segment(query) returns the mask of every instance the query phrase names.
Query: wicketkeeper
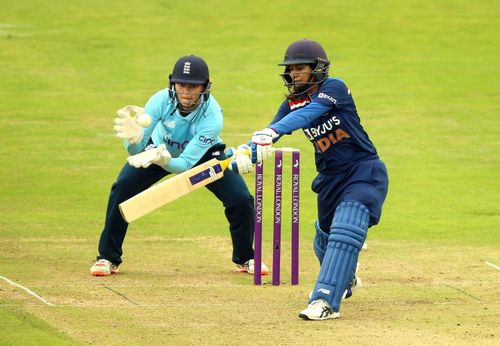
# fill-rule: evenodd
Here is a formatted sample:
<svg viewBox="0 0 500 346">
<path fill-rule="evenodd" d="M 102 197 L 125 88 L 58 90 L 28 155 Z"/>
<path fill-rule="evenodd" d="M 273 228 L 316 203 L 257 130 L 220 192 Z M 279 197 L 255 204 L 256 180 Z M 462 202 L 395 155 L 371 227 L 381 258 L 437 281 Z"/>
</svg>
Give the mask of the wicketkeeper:
<svg viewBox="0 0 500 346">
<path fill-rule="evenodd" d="M 224 151 L 226 146 L 220 137 L 223 125 L 223 117 L 221 108 L 211 93 L 211 85 L 208 66 L 202 58 L 192 55 L 182 57 L 177 61 L 169 78 L 169 87 L 159 91 L 152 96 L 143 108 L 135 106 L 128 106 L 118 110 L 114 128 L 118 137 L 124 139 L 126 150 L 130 155 L 111 189 L 106 214 L 105 223 L 99 241 L 97 261 L 90 269 L 90 273 L 95 276 L 104 276 L 118 272 L 118 267 L 122 262 L 122 246 L 128 226 L 121 214 L 118 207 L 120 203 L 141 192 L 171 173 L 180 173 L 213 158 L 220 160 L 227 158 Z M 228 170 L 221 179 L 210 184 L 206 187 L 222 202 L 229 225 L 233 248 L 232 259 L 238 271 L 254 274 L 253 258 L 254 216 L 253 198 L 240 174 L 252 172 L 252 162 L 247 154 L 242 154 L 243 148 L 231 151 L 236 153 L 231 164 L 233 170 Z M 139 121 L 143 112 L 152 117 L 149 124 Z M 263 263 L 262 268 L 263 276 L 270 272 Z M 139 122 L 147 127 L 140 127 Z"/>
</svg>

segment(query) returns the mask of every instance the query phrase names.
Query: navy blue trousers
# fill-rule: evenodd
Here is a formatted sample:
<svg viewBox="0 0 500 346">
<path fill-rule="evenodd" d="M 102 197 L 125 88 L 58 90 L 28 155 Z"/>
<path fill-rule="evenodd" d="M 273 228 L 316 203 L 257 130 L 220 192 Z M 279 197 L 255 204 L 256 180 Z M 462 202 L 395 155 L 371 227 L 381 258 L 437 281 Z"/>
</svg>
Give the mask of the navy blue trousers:
<svg viewBox="0 0 500 346">
<path fill-rule="evenodd" d="M 332 224 L 334 213 L 340 202 L 349 200 L 352 201 L 357 201 L 365 205 L 370 210 L 369 227 L 377 224 L 381 218 L 382 207 L 388 191 L 388 176 L 386 168 L 383 162 L 378 159 L 372 159 L 354 164 L 351 168 L 341 173 L 331 174 L 319 174 L 314 180 L 312 184 L 312 190 L 317 193 L 318 218 L 320 229 L 329 234 Z"/>
<path fill-rule="evenodd" d="M 122 261 L 122 245 L 127 231 L 128 225 L 122 217 L 118 207 L 120 203 L 148 188 L 170 173 L 155 164 L 147 168 L 135 168 L 125 163 L 116 181 L 112 186 L 108 202 L 104 227 L 100 237 L 98 249 L 99 253 L 96 259 L 106 259 L 118 266 Z M 233 246 L 232 261 L 237 264 L 242 264 L 253 257 L 254 219 L 254 201 L 242 177 L 231 170 L 227 170 L 222 178 L 206 186 L 222 203 L 229 226 Z M 223 145 L 217 145 L 207 152 L 197 164 L 216 158 L 222 160 L 226 158 Z"/>
</svg>

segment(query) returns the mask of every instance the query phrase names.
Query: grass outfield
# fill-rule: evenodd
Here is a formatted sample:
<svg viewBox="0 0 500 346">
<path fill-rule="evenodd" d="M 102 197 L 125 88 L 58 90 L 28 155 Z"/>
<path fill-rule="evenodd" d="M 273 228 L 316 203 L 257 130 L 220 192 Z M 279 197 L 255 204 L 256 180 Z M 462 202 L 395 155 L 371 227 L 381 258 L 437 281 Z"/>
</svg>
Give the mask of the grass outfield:
<svg viewBox="0 0 500 346">
<path fill-rule="evenodd" d="M 497 202 L 500 194 L 500 51 L 499 1 L 417 1 L 407 5 L 399 1 L 306 4 L 302 1 L 271 2 L 192 1 L 188 3 L 168 1 L 21 1 L 3 0 L 0 13 L 0 213 L 0 344 L 298 344 L 336 343 L 343 344 L 499 344 L 500 292 L 500 209 Z M 224 140 L 231 146 L 247 141 L 252 131 L 265 127 L 285 94 L 277 65 L 290 42 L 306 37 L 322 42 L 332 62 L 331 75 L 343 78 L 352 90 L 363 123 L 389 170 L 390 188 L 380 224 L 369 231 L 367 251 L 360 258 L 364 287 L 342 306 L 342 319 L 318 323 L 302 322 L 296 315 L 303 309 L 319 268 L 310 243 L 314 234 L 315 198 L 309 187 L 314 175 L 312 148 L 300 132 L 279 142 L 302 149 L 301 240 L 301 284 L 291 288 L 288 273 L 288 235 L 284 234 L 282 287 L 253 287 L 251 276 L 234 273 L 230 259 L 231 245 L 222 209 L 207 191 L 196 192 L 132 224 L 124 245 L 124 260 L 120 274 L 104 278 L 91 278 L 87 272 L 95 256 L 110 187 L 127 155 L 111 129 L 115 110 L 127 104 L 144 104 L 155 91 L 165 87 L 172 66 L 179 56 L 192 53 L 205 57 L 211 68 L 214 95 L 225 110 Z M 55 306 L 50 306 L 2 278 L 16 282 Z M 270 233 L 266 233 L 264 258 L 271 260 Z M 284 219 L 284 230 L 289 230 L 289 221 Z M 245 177 L 252 186 L 252 176 Z"/>
</svg>

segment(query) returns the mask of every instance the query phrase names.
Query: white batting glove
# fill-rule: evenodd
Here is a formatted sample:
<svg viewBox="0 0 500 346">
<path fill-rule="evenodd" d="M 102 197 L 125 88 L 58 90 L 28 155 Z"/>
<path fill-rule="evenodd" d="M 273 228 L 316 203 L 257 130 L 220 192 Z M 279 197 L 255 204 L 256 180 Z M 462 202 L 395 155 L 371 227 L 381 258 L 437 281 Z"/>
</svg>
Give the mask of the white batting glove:
<svg viewBox="0 0 500 346">
<path fill-rule="evenodd" d="M 241 144 L 243 145 L 240 145 L 236 148 L 232 147 L 228 148 L 225 153 L 228 158 L 242 154 L 247 154 L 247 156 L 249 156 L 251 151 L 251 147 L 246 144 Z"/>
<path fill-rule="evenodd" d="M 261 161 L 269 158 L 273 156 L 274 148 L 270 145 L 263 146 L 252 143 L 251 148 L 251 159 L 253 163 L 261 162 Z"/>
<path fill-rule="evenodd" d="M 144 109 L 141 107 L 130 105 L 120 109 L 116 111 L 117 116 L 114 120 L 114 128 L 117 137 L 128 140 L 132 144 L 136 144 L 140 142 L 143 136 L 143 132 L 142 127 L 138 123 L 135 118 L 132 118 L 131 113 L 135 113 L 135 115 L 143 113 Z"/>
<path fill-rule="evenodd" d="M 253 163 L 260 162 L 263 160 L 271 157 L 274 150 L 272 147 L 273 143 L 273 139 L 279 137 L 277 132 L 270 128 L 266 128 L 259 131 L 254 132 L 252 136 L 251 157 Z"/>
<path fill-rule="evenodd" d="M 258 131 L 257 131 L 252 134 L 252 143 L 253 143 L 260 146 L 269 146 L 273 144 L 273 139 L 274 139 L 280 136 L 277 132 L 270 128 L 265 128 L 265 129 Z"/>
<path fill-rule="evenodd" d="M 153 148 L 127 158 L 128 164 L 136 168 L 146 168 L 153 164 L 163 167 L 169 162 L 171 158 L 170 154 L 166 148 L 165 144 L 161 144 L 159 147 Z"/>
<path fill-rule="evenodd" d="M 242 153 L 234 156 L 234 158 L 231 162 L 229 166 L 230 169 L 235 172 L 241 175 L 253 172 L 253 167 L 252 162 L 249 155 L 244 152 Z"/>
</svg>

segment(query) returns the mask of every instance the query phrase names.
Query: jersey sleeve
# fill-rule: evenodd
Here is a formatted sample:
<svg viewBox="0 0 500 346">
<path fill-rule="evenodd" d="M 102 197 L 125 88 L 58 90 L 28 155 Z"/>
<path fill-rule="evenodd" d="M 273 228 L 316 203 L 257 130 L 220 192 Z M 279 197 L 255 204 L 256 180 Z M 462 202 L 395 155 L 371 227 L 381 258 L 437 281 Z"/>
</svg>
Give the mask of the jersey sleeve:
<svg viewBox="0 0 500 346">
<path fill-rule="evenodd" d="M 326 106 L 317 102 L 313 101 L 306 106 L 289 114 L 285 117 L 270 126 L 273 129 L 277 131 L 280 135 L 285 134 L 291 133 L 296 130 L 307 126 L 312 121 L 326 112 L 332 107 L 330 106 Z"/>
<path fill-rule="evenodd" d="M 323 105 L 336 108 L 341 108 L 344 106 L 353 102 L 350 90 L 344 82 L 340 79 L 336 78 L 332 78 L 323 84 L 319 91 L 317 98 L 317 102 Z"/>
<path fill-rule="evenodd" d="M 282 119 L 290 112 L 290 108 L 288 104 L 288 100 L 285 100 L 280 106 L 276 114 L 272 120 L 269 125 L 270 126 L 275 123 L 276 123 Z"/>
<path fill-rule="evenodd" d="M 209 108 L 206 114 L 202 115 L 200 122 L 197 123 L 194 135 L 187 145 L 183 152 L 177 157 L 171 159 L 165 167 L 166 170 L 173 173 L 180 173 L 190 169 L 195 165 L 212 146 L 218 143 L 220 134 L 223 127 L 222 109 L 214 106 Z"/>
<path fill-rule="evenodd" d="M 306 127 L 317 118 L 334 108 L 340 108 L 352 101 L 349 89 L 347 87 L 344 82 L 339 79 L 332 78 L 327 80 L 319 89 L 317 97 L 315 97 L 313 101 L 304 107 L 292 112 L 288 115 L 270 126 L 280 134 L 290 133 L 298 129 Z"/>
<path fill-rule="evenodd" d="M 273 124 L 277 123 L 278 122 L 282 119 L 288 114 L 290 113 L 290 108 L 288 104 L 288 100 L 285 100 L 280 106 L 276 114 L 272 120 L 269 124 L 268 127 L 273 128 Z M 273 141 L 274 143 L 278 141 L 283 135 L 288 133 L 280 133 L 278 138 L 274 139 Z"/>
</svg>

